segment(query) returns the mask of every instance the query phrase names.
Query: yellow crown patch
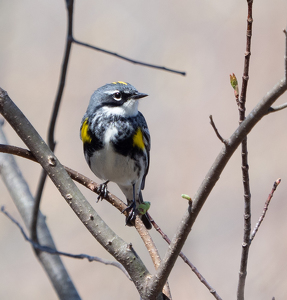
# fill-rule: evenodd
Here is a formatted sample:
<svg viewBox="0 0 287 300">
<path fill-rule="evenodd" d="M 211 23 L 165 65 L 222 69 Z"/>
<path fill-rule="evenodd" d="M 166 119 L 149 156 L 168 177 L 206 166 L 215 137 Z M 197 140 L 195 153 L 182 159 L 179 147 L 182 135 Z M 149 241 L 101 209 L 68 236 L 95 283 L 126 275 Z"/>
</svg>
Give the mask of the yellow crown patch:
<svg viewBox="0 0 287 300">
<path fill-rule="evenodd" d="M 116 82 L 111 82 L 114 84 L 120 84 L 127 85 L 127 83 L 122 81 L 118 81 Z"/>
</svg>

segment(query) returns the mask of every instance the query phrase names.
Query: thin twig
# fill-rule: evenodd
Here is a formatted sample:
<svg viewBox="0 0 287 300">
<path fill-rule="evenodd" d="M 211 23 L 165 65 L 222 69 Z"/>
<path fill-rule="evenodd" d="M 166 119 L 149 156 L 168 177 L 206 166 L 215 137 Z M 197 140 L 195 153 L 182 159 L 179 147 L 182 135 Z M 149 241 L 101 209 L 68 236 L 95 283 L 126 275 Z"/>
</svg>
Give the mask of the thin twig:
<svg viewBox="0 0 287 300">
<path fill-rule="evenodd" d="M 280 178 L 275 181 L 271 191 L 265 203 L 262 214 L 259 219 L 257 223 L 254 228 L 250 238 L 250 245 L 253 240 L 261 224 L 264 219 L 269 206 L 269 205 L 274 193 L 281 181 L 281 179 Z"/>
<path fill-rule="evenodd" d="M 213 120 L 213 119 L 212 115 L 209 116 L 210 120 L 210 123 L 214 130 L 216 134 L 219 139 L 223 144 L 228 145 L 227 139 L 226 141 L 224 138 L 223 139 L 219 132 Z"/>
<path fill-rule="evenodd" d="M 153 262 L 155 269 L 157 269 L 161 263 L 161 259 L 158 250 L 146 228 L 143 223 L 138 221 L 140 220 L 139 216 L 136 216 L 135 225 L 135 227 L 143 241 L 146 246 L 146 247 Z M 170 288 L 168 283 L 167 281 L 163 288 L 163 292 L 168 298 L 168 299 L 172 300 L 172 298 Z"/>
<path fill-rule="evenodd" d="M 284 109 L 287 108 L 287 103 L 284 103 L 284 104 L 276 106 L 277 107 L 270 107 L 267 112 L 266 115 L 270 113 L 276 112 Z"/>
<path fill-rule="evenodd" d="M 242 172 L 244 192 L 244 233 L 243 238 L 239 277 L 237 293 L 237 300 L 244 300 L 244 293 L 245 283 L 247 272 L 247 266 L 249 250 L 250 243 L 251 221 L 251 197 L 249 179 L 248 152 L 247 147 L 247 137 L 245 137 L 242 142 Z M 245 107 L 247 90 L 249 75 L 249 68 L 251 52 L 252 22 L 253 24 L 252 14 L 252 10 L 253 0 L 247 0 L 248 5 L 247 28 L 246 50 L 245 55 L 243 76 L 241 92 L 239 103 L 239 125 L 245 120 L 245 116 L 246 106 Z"/>
<path fill-rule="evenodd" d="M 217 294 L 216 290 L 212 288 L 212 287 L 200 273 L 198 270 L 189 260 L 184 254 L 183 252 L 180 252 L 179 256 L 183 259 L 184 262 L 188 265 L 198 278 L 207 288 L 212 295 L 218 300 L 222 300 L 222 298 Z M 159 232 L 163 239 L 169 244 L 171 243 L 170 239 L 168 237 L 161 229 L 151 216 L 149 215 L 150 220 L 157 232 Z"/>
<path fill-rule="evenodd" d="M 127 276 L 130 281 L 131 279 L 129 275 L 121 264 L 115 261 L 111 261 L 94 256 L 92 256 L 85 254 L 73 254 L 60 251 L 58 251 L 50 247 L 41 245 L 40 244 L 35 242 L 31 239 L 28 237 L 23 228 L 15 218 L 14 218 L 6 211 L 4 206 L 1 207 L 1 212 L 5 214 L 20 230 L 25 240 L 29 242 L 35 249 L 48 253 L 52 255 L 60 255 L 77 259 L 86 259 L 90 262 L 95 261 L 102 263 L 106 265 L 110 265 L 114 266 L 118 268 Z"/>
<path fill-rule="evenodd" d="M 68 17 L 68 27 L 66 41 L 66 47 L 63 59 L 61 72 L 57 94 L 54 103 L 54 107 L 52 113 L 48 131 L 48 145 L 53 152 L 54 152 L 56 144 L 54 137 L 55 126 L 61 102 L 65 84 L 68 65 L 71 50 L 72 42 L 70 37 L 72 37 L 73 19 L 73 14 L 74 0 L 66 0 L 66 5 Z M 37 235 L 37 227 L 38 213 L 41 199 L 45 183 L 47 176 L 47 174 L 44 169 L 42 169 L 35 197 L 35 203 L 33 209 L 33 215 L 31 225 L 31 237 L 33 241 L 38 242 Z"/>
<path fill-rule="evenodd" d="M 72 38 L 72 41 L 76 44 L 90 48 L 107 54 L 112 55 L 116 57 L 132 63 L 152 68 L 160 69 L 161 70 L 178 74 L 185 76 L 187 72 L 179 71 L 161 66 L 150 64 L 142 62 L 132 59 L 129 58 L 119 54 L 91 45 L 87 43 L 81 42 L 77 40 L 74 38 Z"/>
</svg>

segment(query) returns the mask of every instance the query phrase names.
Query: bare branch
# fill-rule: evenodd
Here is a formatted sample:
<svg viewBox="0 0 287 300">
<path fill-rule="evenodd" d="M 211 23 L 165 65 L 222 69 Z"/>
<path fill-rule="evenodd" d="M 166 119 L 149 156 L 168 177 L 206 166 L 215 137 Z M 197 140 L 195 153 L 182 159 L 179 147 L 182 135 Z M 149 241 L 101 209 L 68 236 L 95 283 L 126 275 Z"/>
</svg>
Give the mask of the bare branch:
<svg viewBox="0 0 287 300">
<path fill-rule="evenodd" d="M 276 190 L 278 185 L 281 183 L 281 179 L 280 178 L 275 181 L 272 189 L 271 192 L 268 197 L 265 203 L 262 214 L 259 219 L 259 220 L 255 226 L 255 227 L 251 235 L 250 240 L 250 245 L 253 240 L 260 226 L 264 219 L 269 206 L 271 200 L 275 191 Z"/>
<path fill-rule="evenodd" d="M 228 145 L 228 142 L 223 138 L 222 137 L 218 131 L 218 130 L 213 120 L 213 119 L 212 115 L 209 116 L 210 120 L 210 123 L 212 126 L 216 134 L 219 139 L 223 144 Z"/>
<path fill-rule="evenodd" d="M 74 0 L 66 0 L 66 4 L 68 17 L 68 25 L 66 41 L 66 47 L 63 59 L 61 72 L 57 94 L 55 100 L 48 131 L 48 144 L 52 152 L 54 152 L 56 144 L 54 137 L 55 126 L 58 114 L 66 80 L 67 69 L 71 50 L 72 42 L 70 37 L 72 37 L 73 19 L 73 14 Z M 33 210 L 33 217 L 31 225 L 31 237 L 33 241 L 38 242 L 37 237 L 37 218 L 40 205 L 41 198 L 47 175 L 44 168 L 41 173 L 36 193 L 35 198 L 35 202 Z"/>
<path fill-rule="evenodd" d="M 59 255 L 73 258 L 78 259 L 86 259 L 91 262 L 96 261 L 102 263 L 106 265 L 111 265 L 116 267 L 122 271 L 128 278 L 130 281 L 131 279 L 130 277 L 124 268 L 121 264 L 115 261 L 111 261 L 100 258 L 95 256 L 91 256 L 86 254 L 73 254 L 60 251 L 58 251 L 55 249 L 47 246 L 43 246 L 39 244 L 34 242 L 33 240 L 28 237 L 23 228 L 16 219 L 14 219 L 5 209 L 3 205 L 1 208 L 1 212 L 5 214 L 20 230 L 25 240 L 31 244 L 35 249 L 48 253 L 52 255 Z"/>
<path fill-rule="evenodd" d="M 76 186 L 54 154 L 45 143 L 23 114 L 13 102 L 5 91 L 0 88 L 0 112 L 13 128 L 31 151 L 37 160 L 45 170 L 53 182 L 67 202 L 84 225 L 101 245 L 118 261 L 122 264 L 130 276 L 141 296 L 142 295 L 145 300 L 147 291 L 145 284 L 146 279 L 151 276 L 143 263 L 132 247 L 115 234 L 101 218 L 85 198 Z M 156 295 L 161 295 L 161 289 Z"/>
<path fill-rule="evenodd" d="M 72 38 L 72 41 L 76 44 L 90 48 L 107 54 L 112 55 L 116 57 L 132 63 L 152 68 L 160 69 L 161 70 L 178 74 L 185 76 L 186 74 L 186 72 L 179 71 L 161 66 L 159 66 L 142 62 L 135 60 L 129 58 L 116 53 L 91 45 L 87 43 L 84 43 L 79 41 L 74 38 Z"/>
<path fill-rule="evenodd" d="M 9 192 L 13 201 L 19 212 L 28 230 L 30 227 L 32 216 L 32 208 L 34 203 L 34 199 L 27 183 L 23 177 L 17 164 L 14 157 L 12 155 L 8 155 L 4 153 L 0 153 L 0 161 L 1 177 Z M 60 257 L 56 255 L 51 256 L 51 255 L 41 251 L 38 256 L 39 261 L 50 280 L 60 300 L 79 300 L 80 297 Z M 39 210 L 37 232 L 40 243 L 50 247 L 56 249 L 52 236 L 46 223 L 45 217 Z M 0 127 L 0 142 L 4 143 L 8 143 L 1 126 Z"/>
<path fill-rule="evenodd" d="M 161 260 L 157 249 L 150 235 L 143 224 L 139 217 L 136 217 L 135 227 L 143 241 L 151 257 L 156 270 L 160 264 Z M 88 188 L 93 192 L 98 194 L 100 185 L 96 183 L 87 177 L 81 174 L 76 171 L 64 166 L 63 166 L 73 180 L 74 180 Z M 0 152 L 7 153 L 15 155 L 37 162 L 36 158 L 34 156 L 31 151 L 21 148 L 15 146 L 7 145 L 0 144 Z M 126 208 L 126 204 L 124 203 L 118 198 L 114 195 L 108 192 L 107 196 L 102 198 L 106 200 L 121 212 Z M 171 294 L 169 289 L 167 285 L 167 287 L 163 289 L 164 293 L 171 299 Z M 124 212 L 126 214 L 128 213 Z"/>
<path fill-rule="evenodd" d="M 270 107 L 267 112 L 266 115 L 270 113 L 276 112 L 284 109 L 287 107 L 287 103 L 284 103 L 284 104 L 276 106 L 277 107 Z"/>
<path fill-rule="evenodd" d="M 148 231 L 142 222 L 138 222 L 141 220 L 140 219 L 137 215 L 136 218 L 135 223 L 135 227 L 143 241 L 150 255 L 154 265 L 155 269 L 157 269 L 161 263 L 161 259 L 158 251 Z M 170 289 L 168 283 L 166 283 L 163 288 L 163 293 L 171 300 L 172 298 Z"/>
<path fill-rule="evenodd" d="M 227 148 L 224 146 L 215 161 L 211 167 L 193 199 L 192 207 L 188 206 L 188 209 L 183 217 L 179 227 L 163 260 L 155 275 L 159 279 L 155 282 L 150 281 L 150 296 L 157 295 L 162 288 L 172 268 L 191 229 L 191 228 L 207 198 L 217 181 L 228 161 L 243 139 L 261 119 L 265 114 L 269 107 L 286 91 L 287 87 L 286 80 L 282 79 L 263 98 L 240 125 L 232 135 L 229 140 L 229 147 Z M 5 117 L 9 116 L 6 107 L 4 110 L 3 106 L 7 106 L 6 100 L 9 100 L 7 93 L 0 89 L 0 110 Z M 31 148 L 35 144 L 36 148 L 33 153 L 39 155 L 37 147 L 41 147 L 44 142 L 41 140 L 39 144 L 34 142 L 31 146 L 29 141 L 29 145 Z M 17 128 L 17 119 L 9 117 L 9 121 L 13 127 Z M 93 223 L 85 222 L 85 226 L 93 233 Z M 78 211 L 76 203 L 68 201 L 76 212 Z M 40 156 L 36 159 L 40 161 L 46 166 L 46 159 L 43 163 L 43 157 Z M 22 131 L 25 126 L 21 126 L 21 134 L 22 136 Z M 79 214 L 83 213 L 83 210 L 79 210 Z M 15 115 L 14 110 L 10 116 Z M 27 121 L 21 123 L 25 125 Z M 95 211 L 92 218 L 96 215 Z M 16 121 L 16 125 L 12 123 Z M 94 211 L 91 206 L 91 211 Z M 129 273 L 130 273 L 128 268 L 126 268 Z M 28 134 L 31 138 L 31 134 Z M 25 136 L 23 138 L 25 141 Z"/>
<path fill-rule="evenodd" d="M 135 226 L 140 235 L 143 240 L 152 259 L 156 270 L 160 264 L 161 260 L 158 252 L 154 244 L 154 243 L 145 227 L 138 217 L 136 219 Z M 94 182 L 90 179 L 79 173 L 69 168 L 64 166 L 64 167 L 72 179 L 85 186 L 95 193 L 98 193 L 98 188 L 100 185 Z M 5 145 L 0 144 L 0 152 L 8 153 L 22 157 L 37 162 L 31 151 L 21 148 L 15 146 Z M 179 255 L 185 263 L 189 265 L 192 270 L 203 284 L 207 287 L 210 292 L 217 300 L 221 300 L 221 298 L 200 273 L 197 269 L 188 259 L 181 251 Z M 114 195 L 108 193 L 107 197 L 102 197 L 109 202 L 120 211 L 124 210 L 125 204 Z M 163 232 L 154 220 L 149 213 L 149 217 L 153 226 L 161 235 L 166 242 L 170 244 L 171 242 L 167 235 L 163 233 Z M 163 290 L 167 296 L 171 299 L 171 296 L 168 288 Z"/>
<path fill-rule="evenodd" d="M 244 228 L 241 258 L 239 276 L 238 286 L 237 293 L 237 300 L 244 300 L 244 291 L 245 283 L 247 272 L 247 266 L 249 250 L 250 243 L 251 221 L 251 196 L 249 180 L 248 152 L 247 145 L 247 135 L 242 141 L 241 149 L 242 163 L 242 174 L 244 193 Z M 246 49 L 244 63 L 244 67 L 242 85 L 240 99 L 238 104 L 239 114 L 239 125 L 245 120 L 245 116 L 246 106 L 245 107 L 247 90 L 249 75 L 249 68 L 251 52 L 251 43 L 252 31 L 253 15 L 252 17 L 253 0 L 247 0 L 248 6 L 247 26 L 246 41 Z"/>
<path fill-rule="evenodd" d="M 193 198 L 192 207 L 189 205 L 187 210 L 182 219 L 162 262 L 155 275 L 158 280 L 156 282 L 151 280 L 150 285 L 151 295 L 157 294 L 161 289 L 169 274 L 194 223 L 200 211 L 206 200 L 219 178 L 228 161 L 242 141 L 266 113 L 267 109 L 287 90 L 287 84 L 285 79 L 283 78 L 268 92 L 233 133 L 228 141 L 229 147 L 224 146 L 217 157 L 204 179 L 195 196 Z"/>
<path fill-rule="evenodd" d="M 73 34 L 73 14 L 74 0 L 66 0 L 67 13 L 68 17 L 68 24 L 66 42 L 66 46 L 63 59 L 61 72 L 57 94 L 55 100 L 51 118 L 49 125 L 48 134 L 48 144 L 51 150 L 54 152 L 56 144 L 54 137 L 55 126 L 61 102 L 65 84 L 68 65 L 72 44 L 73 43 L 87 47 L 116 57 L 132 63 L 144 66 L 158 69 L 174 73 L 180 74 L 184 76 L 186 75 L 186 73 L 161 66 L 145 63 L 135 60 L 126 57 L 110 51 L 84 43 L 74 39 Z M 35 198 L 35 202 L 33 214 L 33 221 L 31 225 L 31 236 L 34 241 L 37 241 L 37 233 L 36 229 L 37 225 L 37 217 L 41 199 L 47 175 L 45 171 L 42 170 L 39 181 Z"/>
<path fill-rule="evenodd" d="M 211 286 L 206 280 L 200 273 L 198 270 L 189 260 L 184 254 L 183 252 L 180 252 L 179 255 L 183 260 L 191 269 L 202 283 L 206 286 L 210 293 L 218 300 L 222 300 L 222 298 L 217 294 L 216 290 L 211 287 Z M 168 237 L 161 229 L 151 216 L 149 215 L 151 222 L 154 227 L 161 235 L 165 241 L 169 244 L 171 243 L 170 239 Z"/>
</svg>

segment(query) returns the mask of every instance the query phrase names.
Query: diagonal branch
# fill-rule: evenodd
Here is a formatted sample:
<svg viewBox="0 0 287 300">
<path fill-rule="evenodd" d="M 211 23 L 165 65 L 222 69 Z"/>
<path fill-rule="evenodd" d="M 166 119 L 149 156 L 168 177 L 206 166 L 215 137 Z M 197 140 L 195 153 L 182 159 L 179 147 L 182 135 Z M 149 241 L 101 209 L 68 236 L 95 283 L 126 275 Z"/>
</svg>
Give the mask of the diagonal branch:
<svg viewBox="0 0 287 300">
<path fill-rule="evenodd" d="M 244 138 L 260 120 L 265 115 L 268 108 L 287 90 L 287 84 L 285 78 L 277 83 L 263 98 L 250 113 L 235 131 L 229 139 L 227 144 L 222 149 L 211 167 L 193 199 L 192 208 L 190 204 L 182 219 L 176 233 L 166 254 L 154 277 L 150 278 L 145 289 L 147 291 L 150 298 L 157 296 L 165 283 L 187 237 L 198 215 L 206 200 L 219 178 L 224 168 L 235 151 Z M 99 228 L 94 228 L 90 221 L 98 216 L 91 206 L 86 210 L 86 202 L 80 205 L 85 208 L 79 210 L 78 205 L 78 196 L 76 202 L 71 200 L 75 198 L 69 194 L 64 194 L 72 208 L 83 221 L 88 230 L 98 239 L 100 238 L 96 233 Z M 16 129 L 18 124 L 17 118 L 11 117 L 7 111 L 7 108 L 3 109 L 3 106 L 10 106 L 10 99 L 5 91 L 0 88 L 0 111 L 5 118 L 9 117 L 10 124 Z M 42 139 L 35 144 L 36 148 L 33 153 L 41 163 L 43 167 L 47 167 L 46 154 L 42 158 L 37 148 L 44 144 Z M 122 263 L 127 270 L 133 280 L 133 274 L 131 265 L 127 267 L 121 262 L 122 257 L 114 257 Z M 30 139 L 26 140 L 25 136 L 32 136 L 29 131 L 23 138 L 26 143 L 28 140 L 27 146 L 33 147 L 34 143 L 30 144 Z M 141 279 L 146 276 L 142 275 L 136 283 L 139 291 L 143 292 L 141 285 L 140 287 Z M 22 137 L 23 124 L 27 124 L 27 120 L 21 123 L 21 135 Z M 107 240 L 102 240 L 99 241 L 105 248 Z M 87 217 L 83 220 L 82 216 L 84 212 Z M 115 249 L 107 249 L 111 254 Z M 12 116 L 16 115 L 13 107 Z M 50 158 L 52 165 L 54 160 Z M 100 224 L 104 223 L 100 218 Z M 52 181 L 54 172 L 51 175 Z M 145 270 L 142 274 L 147 274 Z M 17 132 L 20 136 L 20 131 Z M 61 188 L 66 187 L 61 185 Z M 151 279 L 156 278 L 156 280 Z"/>
<path fill-rule="evenodd" d="M 135 226 L 140 235 L 143 240 L 152 259 L 156 270 L 160 264 L 161 260 L 158 252 L 154 244 L 145 227 L 142 223 L 139 218 L 136 218 Z M 69 168 L 64 166 L 65 170 L 67 171 L 71 178 L 84 186 L 88 188 L 93 192 L 97 193 L 100 185 L 96 183 L 87 177 Z M 37 162 L 31 151 L 21 148 L 15 146 L 7 145 L 0 144 L 0 152 L 7 153 L 15 155 Z M 179 255 L 183 260 L 191 269 L 196 275 L 203 284 L 207 287 L 209 291 L 217 300 L 221 300 L 221 297 L 217 293 L 200 273 L 197 269 L 188 259 L 181 251 Z M 102 198 L 106 200 L 121 212 L 126 208 L 126 205 L 118 198 L 114 195 L 110 193 Z M 163 233 L 163 232 L 157 224 L 149 214 L 150 220 L 156 231 L 158 231 L 166 242 L 170 244 L 171 242 L 167 235 Z M 166 290 L 164 287 L 163 291 L 171 298 L 170 293 L 167 286 Z"/>
<path fill-rule="evenodd" d="M 212 115 L 209 116 L 210 119 L 210 123 L 214 130 L 218 138 L 223 144 L 227 144 L 227 142 L 220 134 L 213 120 L 213 119 Z"/>
<path fill-rule="evenodd" d="M 267 114 L 279 111 L 284 109 L 287 108 L 287 103 L 284 103 L 284 104 L 273 107 L 270 107 L 267 113 L 265 114 Z"/>
<path fill-rule="evenodd" d="M 60 251 L 58 251 L 54 248 L 52 248 L 48 246 L 44 246 L 34 242 L 33 240 L 28 237 L 23 228 L 16 219 L 11 216 L 5 209 L 3 205 L 1 208 L 1 212 L 7 216 L 20 230 L 22 235 L 26 241 L 30 243 L 33 247 L 34 248 L 41 251 L 41 252 L 45 252 L 54 255 L 59 255 L 77 259 L 86 259 L 90 262 L 94 261 L 102 263 L 106 265 L 111 265 L 116 267 L 122 271 L 128 278 L 131 281 L 130 277 L 124 268 L 121 264 L 115 261 L 111 261 L 94 256 L 92 256 L 85 254 L 73 254 Z"/>
<path fill-rule="evenodd" d="M 115 234 L 101 218 L 90 204 L 84 197 L 56 157 L 23 114 L 13 102 L 5 91 L 0 88 L 0 112 L 13 128 L 26 145 L 31 151 L 37 160 L 45 170 L 68 204 L 73 210 L 83 224 L 90 232 L 94 237 L 116 260 L 122 264 L 128 273 L 143 299 L 147 299 L 146 292 L 145 280 L 151 276 L 147 269 L 133 248 L 132 245 L 128 244 Z M 161 296 L 161 290 L 157 295 Z"/>
<path fill-rule="evenodd" d="M 274 182 L 273 187 L 270 194 L 269 195 L 265 203 L 262 214 L 259 219 L 259 220 L 255 226 L 255 227 L 251 235 L 250 239 L 250 243 L 252 242 L 260 226 L 264 219 L 269 206 L 269 205 L 274 193 L 276 190 L 278 186 L 281 182 L 281 179 L 279 178 Z"/>
<path fill-rule="evenodd" d="M 193 199 L 192 206 L 189 204 L 188 208 L 182 219 L 162 262 L 155 275 L 154 275 L 158 280 L 149 282 L 150 295 L 152 296 L 158 293 L 167 279 L 176 260 L 201 209 L 210 193 L 218 180 L 224 168 L 233 154 L 244 138 L 247 135 L 266 113 L 267 109 L 287 90 L 287 84 L 285 78 L 277 83 L 263 98 L 256 106 L 239 126 L 231 136 L 228 141 L 228 144 L 224 146 L 211 167 Z"/>
<path fill-rule="evenodd" d="M 77 40 L 74 38 L 72 38 L 72 41 L 76 44 L 90 48 L 94 50 L 98 51 L 111 55 L 129 62 L 135 64 L 148 67 L 170 72 L 178 74 L 185 76 L 186 74 L 186 72 L 179 71 L 161 66 L 150 64 L 138 61 L 138 60 L 131 59 L 122 55 L 94 46 L 87 43 L 81 42 Z"/>
<path fill-rule="evenodd" d="M 209 291 L 214 297 L 214 298 L 218 300 L 222 300 L 222 298 L 218 295 L 216 291 L 206 280 L 200 273 L 198 270 L 189 260 L 184 254 L 183 252 L 180 252 L 179 255 L 182 259 L 191 269 L 202 283 L 206 286 Z M 149 216 L 151 222 L 154 227 L 161 235 L 166 242 L 170 245 L 171 242 L 167 235 L 164 233 L 158 225 L 153 219 L 149 214 Z"/>
<path fill-rule="evenodd" d="M 34 199 L 28 185 L 23 176 L 13 156 L 4 153 L 0 153 L 0 167 L 2 179 L 10 194 L 12 199 L 20 214 L 27 228 L 29 229 L 31 224 L 32 214 L 31 208 L 33 207 Z M 38 254 L 38 259 L 53 286 L 60 300 L 79 300 L 80 297 L 60 257 L 56 255 L 52 256 L 44 252 Z M 51 248 L 56 249 L 56 247 L 48 227 L 46 223 L 45 216 L 39 211 L 37 232 L 40 243 L 48 246 Z M 1 125 L 0 128 L 0 143 L 8 143 Z"/>
</svg>

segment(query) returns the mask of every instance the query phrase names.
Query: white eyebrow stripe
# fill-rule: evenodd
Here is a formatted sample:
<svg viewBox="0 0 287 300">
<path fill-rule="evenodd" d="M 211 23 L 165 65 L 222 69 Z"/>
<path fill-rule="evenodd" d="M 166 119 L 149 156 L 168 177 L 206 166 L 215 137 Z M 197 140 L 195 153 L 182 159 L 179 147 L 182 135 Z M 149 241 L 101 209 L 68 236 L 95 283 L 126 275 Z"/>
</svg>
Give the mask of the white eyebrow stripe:
<svg viewBox="0 0 287 300">
<path fill-rule="evenodd" d="M 115 91 L 105 91 L 104 93 L 109 95 L 119 92 L 118 90 L 113 90 Z"/>
</svg>

